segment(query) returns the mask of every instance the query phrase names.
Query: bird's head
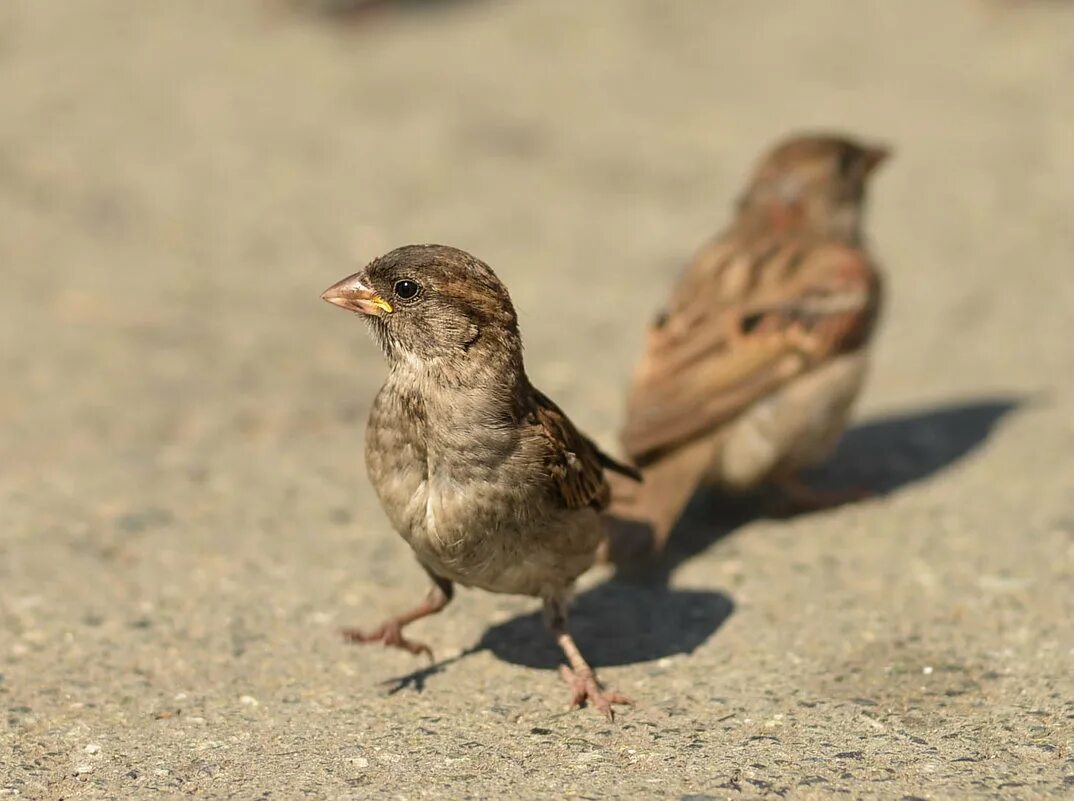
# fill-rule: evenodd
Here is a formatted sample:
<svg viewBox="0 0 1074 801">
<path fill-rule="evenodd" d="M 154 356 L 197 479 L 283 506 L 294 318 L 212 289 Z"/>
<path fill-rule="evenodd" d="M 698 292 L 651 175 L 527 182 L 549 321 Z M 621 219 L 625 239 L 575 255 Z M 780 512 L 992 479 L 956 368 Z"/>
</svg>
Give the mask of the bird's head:
<svg viewBox="0 0 1074 801">
<path fill-rule="evenodd" d="M 880 145 L 863 143 L 838 135 L 808 135 L 791 138 L 771 150 L 759 163 L 739 204 L 741 218 L 772 229 L 832 238 L 853 244 L 859 244 L 867 181 L 877 166 L 890 157 L 890 149 Z"/>
<path fill-rule="evenodd" d="M 413 245 L 399 248 L 370 262 L 365 268 L 329 287 L 322 295 L 323 299 L 339 307 L 362 314 L 391 362 L 406 360 L 425 366 L 457 367 L 475 359 L 516 359 L 521 366 L 521 348 L 515 311 L 507 290 L 489 266 L 462 250 L 441 245 Z"/>
</svg>

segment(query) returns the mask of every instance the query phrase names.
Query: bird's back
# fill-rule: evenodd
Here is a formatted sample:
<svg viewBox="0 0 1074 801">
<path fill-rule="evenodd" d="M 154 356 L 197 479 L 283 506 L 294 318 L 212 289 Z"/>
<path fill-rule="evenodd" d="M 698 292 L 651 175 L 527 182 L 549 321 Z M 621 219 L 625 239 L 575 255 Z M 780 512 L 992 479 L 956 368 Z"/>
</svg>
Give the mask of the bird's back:
<svg viewBox="0 0 1074 801">
<path fill-rule="evenodd" d="M 699 253 L 680 279 L 666 307 L 651 325 L 630 393 L 622 440 L 627 453 L 642 466 L 668 451 L 726 425 L 758 401 L 838 355 L 861 347 L 871 335 L 879 304 L 880 278 L 863 250 L 842 243 L 803 236 L 771 234 L 733 228 Z"/>
</svg>

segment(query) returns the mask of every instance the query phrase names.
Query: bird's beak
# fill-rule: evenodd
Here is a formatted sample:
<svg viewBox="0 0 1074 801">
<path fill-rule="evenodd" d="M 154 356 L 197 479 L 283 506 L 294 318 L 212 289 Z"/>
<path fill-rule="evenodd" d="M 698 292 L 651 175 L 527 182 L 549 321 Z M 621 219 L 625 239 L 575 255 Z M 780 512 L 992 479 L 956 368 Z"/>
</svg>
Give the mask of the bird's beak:
<svg viewBox="0 0 1074 801">
<path fill-rule="evenodd" d="M 891 148 L 883 145 L 874 145 L 866 149 L 865 157 L 866 169 L 866 175 L 871 174 L 879 165 L 887 160 L 892 154 Z"/>
<path fill-rule="evenodd" d="M 362 281 L 363 273 L 356 273 L 336 283 L 323 292 L 321 296 L 323 300 L 348 310 L 372 316 L 380 316 L 393 312 L 392 305 Z"/>
</svg>

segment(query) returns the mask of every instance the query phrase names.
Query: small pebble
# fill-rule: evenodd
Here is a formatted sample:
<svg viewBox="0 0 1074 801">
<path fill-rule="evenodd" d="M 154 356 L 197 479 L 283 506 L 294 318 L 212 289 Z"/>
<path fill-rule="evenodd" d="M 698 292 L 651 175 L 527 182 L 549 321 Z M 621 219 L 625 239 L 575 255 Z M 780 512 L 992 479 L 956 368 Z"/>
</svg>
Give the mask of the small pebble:
<svg viewBox="0 0 1074 801">
<path fill-rule="evenodd" d="M 86 754 L 94 755 L 100 752 L 100 745 L 91 743 L 85 746 L 83 750 Z"/>
<path fill-rule="evenodd" d="M 933 672 L 934 668 L 931 666 L 927 666 L 923 667 L 922 672 L 925 675 L 931 675 Z"/>
<path fill-rule="evenodd" d="M 252 696 L 248 695 L 244 695 L 239 698 L 240 703 L 246 706 L 255 707 L 259 706 L 258 700 Z"/>
</svg>

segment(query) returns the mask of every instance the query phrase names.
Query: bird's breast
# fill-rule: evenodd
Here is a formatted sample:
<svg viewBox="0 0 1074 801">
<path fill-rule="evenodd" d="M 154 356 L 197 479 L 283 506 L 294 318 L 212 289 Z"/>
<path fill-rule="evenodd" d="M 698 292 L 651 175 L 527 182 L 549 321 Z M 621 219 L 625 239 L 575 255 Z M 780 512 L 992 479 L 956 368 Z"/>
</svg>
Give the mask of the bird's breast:
<svg viewBox="0 0 1074 801">
<path fill-rule="evenodd" d="M 366 458 L 370 479 L 393 526 L 410 545 L 421 562 L 434 573 L 463 584 L 497 592 L 542 595 L 564 587 L 589 566 L 601 533 L 593 510 L 562 510 L 549 495 L 549 481 L 540 469 L 530 441 L 521 438 L 518 426 L 504 425 L 495 413 L 451 396 L 428 397 L 391 378 L 374 403 L 366 438 Z"/>
</svg>

